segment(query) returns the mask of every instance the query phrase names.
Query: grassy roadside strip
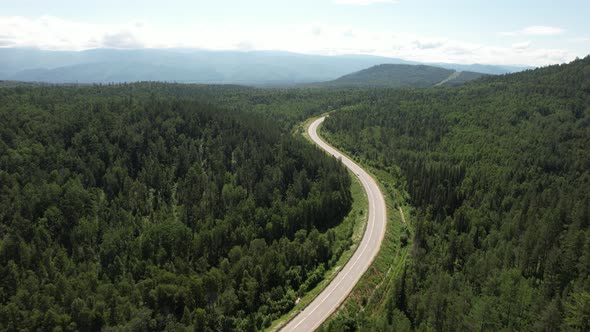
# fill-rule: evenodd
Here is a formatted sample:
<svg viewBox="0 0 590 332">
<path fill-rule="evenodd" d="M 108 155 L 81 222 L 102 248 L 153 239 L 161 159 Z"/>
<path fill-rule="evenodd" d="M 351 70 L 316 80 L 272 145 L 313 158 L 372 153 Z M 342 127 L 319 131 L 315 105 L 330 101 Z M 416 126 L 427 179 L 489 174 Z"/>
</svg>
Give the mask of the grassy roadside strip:
<svg viewBox="0 0 590 332">
<path fill-rule="evenodd" d="M 288 312 L 272 323 L 267 331 L 277 331 L 293 318 L 318 296 L 333 279 L 344 265 L 348 262 L 356 250 L 363 236 L 367 222 L 368 200 L 365 192 L 360 182 L 356 176 L 349 171 L 351 179 L 351 191 L 353 199 L 352 207 L 349 213 L 339 225 L 334 228 L 338 235 L 347 233 L 351 234 L 351 246 L 342 253 L 336 264 L 325 273 L 322 281 L 314 288 L 301 297 L 300 301 Z M 307 128 L 316 118 L 311 118 L 294 128 L 294 135 L 302 135 L 312 144 L 314 144 L 307 133 Z"/>
<path fill-rule="evenodd" d="M 363 161 L 346 154 L 349 158 L 354 160 L 372 175 L 374 176 L 384 194 L 387 208 L 387 225 L 385 237 L 380 250 L 373 263 L 338 310 L 318 329 L 323 331 L 332 325 L 336 326 L 339 320 L 344 322 L 349 318 L 355 317 L 360 314 L 367 318 L 382 313 L 384 309 L 386 296 L 392 289 L 395 277 L 402 272 L 410 249 L 413 230 L 411 219 L 412 207 L 404 201 L 405 193 L 399 192 L 396 185 L 398 180 L 388 172 L 366 165 Z M 321 135 L 326 141 L 338 148 L 341 152 L 345 151 L 336 145 L 332 136 L 320 127 Z M 398 207 L 401 207 L 406 218 L 407 224 L 403 223 Z"/>
</svg>

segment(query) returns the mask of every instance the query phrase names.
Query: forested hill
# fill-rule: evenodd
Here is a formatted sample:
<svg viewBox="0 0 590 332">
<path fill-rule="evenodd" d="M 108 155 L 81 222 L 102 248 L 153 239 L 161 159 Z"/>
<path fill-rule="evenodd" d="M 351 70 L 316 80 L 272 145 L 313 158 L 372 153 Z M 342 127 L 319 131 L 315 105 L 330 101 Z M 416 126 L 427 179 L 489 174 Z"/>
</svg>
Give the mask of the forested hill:
<svg viewBox="0 0 590 332">
<path fill-rule="evenodd" d="M 321 83 L 314 84 L 313 86 L 327 88 L 386 88 L 431 87 L 440 83 L 449 84 L 460 84 L 465 82 L 482 76 L 482 74 L 469 72 L 465 74 L 449 69 L 438 67 L 422 65 L 388 64 L 381 64 L 356 72 L 341 77 L 335 80 Z"/>
<path fill-rule="evenodd" d="M 359 313 L 349 313 L 330 325 L 326 330 L 407 330 L 411 329 L 444 331 L 481 330 L 547 331 L 566 330 L 590 331 L 590 131 L 590 56 L 564 65 L 558 65 L 511 75 L 488 77 L 462 87 L 408 91 L 403 89 L 393 94 L 374 94 L 354 108 L 334 112 L 325 122 L 325 129 L 332 142 L 376 167 L 401 175 L 404 180 L 399 190 L 406 190 L 416 210 L 412 253 L 403 272 L 395 277 L 384 301 Z"/>
<path fill-rule="evenodd" d="M 224 331 L 261 329 L 293 306 L 298 295 L 314 286 L 350 244 L 349 233 L 336 234 L 333 229 L 351 207 L 350 179 L 341 164 L 305 142 L 280 132 L 270 113 L 223 110 L 206 102 L 215 98 L 194 98 L 195 87 L 159 84 L 82 87 L 0 87 L 0 330 L 80 331 L 119 330 L 155 331 L 166 330 Z M 230 87 L 221 89 L 211 88 L 205 95 L 227 90 L 226 96 L 248 93 L 259 99 L 251 90 Z"/>
</svg>

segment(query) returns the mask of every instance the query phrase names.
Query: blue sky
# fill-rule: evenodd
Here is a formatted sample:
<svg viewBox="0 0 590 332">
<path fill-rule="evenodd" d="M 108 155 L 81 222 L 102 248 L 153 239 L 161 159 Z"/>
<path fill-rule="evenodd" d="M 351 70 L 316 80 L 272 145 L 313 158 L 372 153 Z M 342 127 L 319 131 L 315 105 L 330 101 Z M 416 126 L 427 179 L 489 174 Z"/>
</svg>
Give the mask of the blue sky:
<svg viewBox="0 0 590 332">
<path fill-rule="evenodd" d="M 143 1 L 127 0 L 78 1 L 66 0 L 38 1 L 28 0 L 8 1 L 0 0 L 0 47 L 32 47 L 57 50 L 78 50 L 102 47 L 129 48 L 195 48 L 249 50 L 282 50 L 305 53 L 330 55 L 358 53 L 397 57 L 412 60 L 441 62 L 543 65 L 570 61 L 576 57 L 582 57 L 590 53 L 590 0 L 537 1 L 429 0 L 303 0 L 294 1 L 274 0 L 229 1 L 147 0 Z"/>
</svg>

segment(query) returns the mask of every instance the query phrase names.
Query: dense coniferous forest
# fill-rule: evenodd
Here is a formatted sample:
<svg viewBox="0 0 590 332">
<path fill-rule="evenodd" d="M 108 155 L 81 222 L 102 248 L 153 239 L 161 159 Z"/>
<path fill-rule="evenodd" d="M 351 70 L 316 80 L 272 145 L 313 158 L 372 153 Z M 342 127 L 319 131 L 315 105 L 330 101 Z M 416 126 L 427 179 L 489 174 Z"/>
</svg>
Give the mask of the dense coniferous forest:
<svg viewBox="0 0 590 332">
<path fill-rule="evenodd" d="M 457 331 L 505 330 L 522 331 L 590 330 L 590 56 L 565 65 L 558 65 L 506 76 L 484 78 L 461 87 L 420 90 L 394 90 L 371 93 L 358 106 L 335 112 L 326 120 L 324 129 L 330 140 L 367 164 L 400 175 L 404 180 L 399 189 L 407 191 L 417 212 L 412 218 L 415 231 L 411 256 L 403 272 L 395 277 L 395 285 L 385 301 L 384 311 L 353 313 L 328 325 L 327 330 L 414 330 Z"/>
<path fill-rule="evenodd" d="M 341 163 L 285 130 L 301 119 L 347 99 L 338 92 L 317 99 L 315 93 L 256 90 L 238 87 L 200 87 L 171 84 L 145 83 L 108 86 L 21 86 L 0 88 L 0 330 L 71 330 L 94 331 L 138 330 L 253 331 L 264 327 L 294 305 L 296 298 L 319 282 L 326 268 L 331 267 L 350 244 L 350 237 L 336 234 L 332 229 L 351 209 L 350 178 Z M 224 108 L 213 105 L 224 99 Z"/>
<path fill-rule="evenodd" d="M 322 129 L 331 142 L 367 164 L 399 178 L 397 191 L 406 193 L 414 207 L 412 252 L 402 272 L 389 275 L 394 285 L 380 305 L 332 321 L 326 330 L 590 330 L 590 61 L 589 57 L 568 64 L 503 76 L 487 77 L 454 88 L 325 90 L 321 89 L 258 89 L 236 86 L 203 86 L 155 83 L 85 86 L 27 86 L 12 82 L 0 88 L 0 330 L 145 330 L 256 331 L 292 308 L 298 296 L 313 287 L 351 244 L 350 235 L 333 231 L 351 207 L 350 178 L 340 163 L 292 134 L 295 123 L 336 108 Z"/>
</svg>

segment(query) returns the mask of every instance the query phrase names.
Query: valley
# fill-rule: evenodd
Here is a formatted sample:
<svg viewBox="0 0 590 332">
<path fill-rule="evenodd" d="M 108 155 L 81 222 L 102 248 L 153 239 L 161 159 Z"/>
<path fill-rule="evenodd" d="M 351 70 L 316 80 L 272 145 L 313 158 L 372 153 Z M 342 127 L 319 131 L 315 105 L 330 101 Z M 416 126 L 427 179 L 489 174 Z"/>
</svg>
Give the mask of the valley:
<svg viewBox="0 0 590 332">
<path fill-rule="evenodd" d="M 0 49 L 0 120 L 0 330 L 111 331 L 339 331 L 590 330 L 590 88 L 590 56 L 539 68 L 428 63 L 374 56 L 321 56 L 269 51 L 121 50 L 55 51 Z"/>
</svg>

